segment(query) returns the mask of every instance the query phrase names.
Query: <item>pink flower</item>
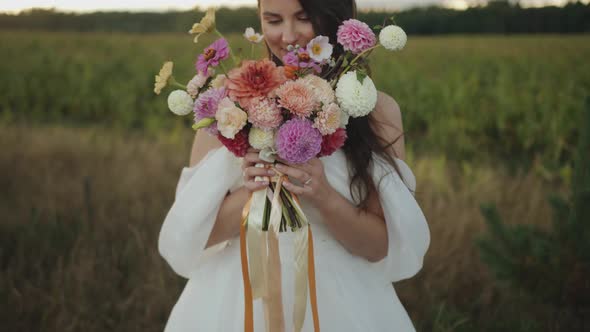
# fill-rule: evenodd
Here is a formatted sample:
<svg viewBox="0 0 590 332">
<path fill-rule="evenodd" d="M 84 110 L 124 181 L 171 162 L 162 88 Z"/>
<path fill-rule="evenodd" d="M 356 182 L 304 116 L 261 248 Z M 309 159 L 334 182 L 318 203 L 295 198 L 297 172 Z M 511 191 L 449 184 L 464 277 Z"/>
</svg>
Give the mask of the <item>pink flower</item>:
<svg viewBox="0 0 590 332">
<path fill-rule="evenodd" d="M 273 90 L 287 80 L 282 67 L 277 67 L 273 62 L 268 59 L 258 61 L 246 60 L 242 62 L 241 67 L 232 69 L 228 74 L 225 85 L 231 98 L 239 102 L 241 107 L 248 108 L 249 101 L 257 97 L 265 97 L 270 95 Z"/>
<path fill-rule="evenodd" d="M 296 81 L 289 81 L 280 86 L 276 91 L 276 94 L 279 99 L 279 105 L 284 108 L 285 108 L 295 115 L 301 117 L 308 117 L 315 109 L 319 107 L 319 102 L 315 97 L 314 91 L 300 79 Z"/>
<path fill-rule="evenodd" d="M 227 97 L 224 97 L 218 104 L 218 108 L 214 118 L 217 120 L 217 128 L 220 134 L 225 137 L 230 139 L 234 139 L 236 134 L 246 125 L 247 121 L 247 114 L 242 110 L 235 105 L 233 101 Z"/>
<path fill-rule="evenodd" d="M 194 104 L 194 111 L 195 115 L 194 119 L 196 123 L 205 118 L 214 118 L 217 111 L 220 100 L 226 97 L 226 92 L 225 88 L 215 89 L 212 88 L 200 94 L 198 98 Z M 206 127 L 206 131 L 213 135 L 217 135 L 217 128 L 216 124 L 214 124 L 207 128 Z"/>
<path fill-rule="evenodd" d="M 340 126 L 341 111 L 338 105 L 334 103 L 324 105 L 322 111 L 318 112 L 316 117 L 314 121 L 314 128 L 318 129 L 322 135 L 326 135 L 334 133 Z"/>
<path fill-rule="evenodd" d="M 281 124 L 283 119 L 279 108 L 273 100 L 267 98 L 261 97 L 257 97 L 259 98 L 252 99 L 249 106 L 247 110 L 248 114 L 248 119 L 255 127 L 263 129 L 272 129 L 276 128 Z"/>
<path fill-rule="evenodd" d="M 337 34 L 337 41 L 343 46 L 344 50 L 350 51 L 355 54 L 358 54 L 372 47 L 376 44 L 376 36 L 367 24 L 355 19 L 350 19 L 343 22 L 338 29 Z"/>
<path fill-rule="evenodd" d="M 228 43 L 224 38 L 220 38 L 214 42 L 208 47 L 204 50 L 203 54 L 199 55 L 196 65 L 197 71 L 204 74 L 208 73 L 209 66 L 215 66 L 219 65 L 219 62 L 228 58 L 229 54 L 229 47 Z"/>
<path fill-rule="evenodd" d="M 303 164 L 316 156 L 321 151 L 322 137 L 319 131 L 312 127 L 312 122 L 307 119 L 302 119 L 296 118 L 288 121 L 282 125 L 277 133 L 275 142 L 279 157 L 285 160 L 289 163 L 298 164 Z"/>
</svg>

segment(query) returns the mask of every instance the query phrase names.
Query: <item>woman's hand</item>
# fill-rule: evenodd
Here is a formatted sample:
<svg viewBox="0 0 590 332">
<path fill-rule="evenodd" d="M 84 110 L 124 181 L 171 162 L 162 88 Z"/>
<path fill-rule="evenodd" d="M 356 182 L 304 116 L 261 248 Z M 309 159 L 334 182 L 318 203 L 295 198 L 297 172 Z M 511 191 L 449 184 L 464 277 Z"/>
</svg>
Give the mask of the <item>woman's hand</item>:
<svg viewBox="0 0 590 332">
<path fill-rule="evenodd" d="M 267 187 L 269 183 L 269 176 L 273 176 L 275 172 L 269 169 L 270 165 L 268 162 L 264 161 L 259 158 L 259 150 L 254 149 L 250 148 L 245 156 L 244 155 L 242 166 L 243 173 L 244 187 L 251 193 L 263 189 Z M 257 167 L 256 164 L 261 164 L 265 167 Z M 262 180 L 259 178 L 257 182 L 255 177 L 261 177 Z"/>
<path fill-rule="evenodd" d="M 285 188 L 295 194 L 307 197 L 314 205 L 319 206 L 328 201 L 333 195 L 335 191 L 328 181 L 325 175 L 323 163 L 317 158 L 313 158 L 306 163 L 297 165 L 284 163 L 277 163 L 275 167 L 278 171 L 287 175 L 292 179 L 296 179 L 302 185 L 296 185 L 289 181 L 285 181 L 284 184 Z"/>
</svg>

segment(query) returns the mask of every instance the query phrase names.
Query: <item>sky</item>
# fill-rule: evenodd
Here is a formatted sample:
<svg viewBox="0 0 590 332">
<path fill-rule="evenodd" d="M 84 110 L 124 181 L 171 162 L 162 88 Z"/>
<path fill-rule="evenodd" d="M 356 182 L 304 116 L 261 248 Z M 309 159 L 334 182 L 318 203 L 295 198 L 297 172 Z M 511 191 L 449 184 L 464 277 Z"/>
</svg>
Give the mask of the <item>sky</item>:
<svg viewBox="0 0 590 332">
<path fill-rule="evenodd" d="M 255 5 L 257 0 L 98 0 L 91 1 L 77 0 L 0 0 L 0 12 L 4 12 L 17 13 L 22 10 L 32 8 L 54 8 L 58 10 L 65 11 L 86 12 L 99 10 L 108 11 L 118 10 L 147 11 L 186 10 L 193 8 L 197 6 L 204 8 L 210 6 L 240 6 Z M 384 8 L 393 10 L 433 4 L 438 4 L 457 9 L 465 9 L 471 4 L 475 4 L 483 0 L 357 0 L 358 8 L 365 9 L 375 8 L 380 9 Z M 567 0 L 519 0 L 523 6 L 540 6 L 549 4 L 560 5 L 567 3 Z M 582 1 L 588 3 L 589 0 Z"/>
</svg>

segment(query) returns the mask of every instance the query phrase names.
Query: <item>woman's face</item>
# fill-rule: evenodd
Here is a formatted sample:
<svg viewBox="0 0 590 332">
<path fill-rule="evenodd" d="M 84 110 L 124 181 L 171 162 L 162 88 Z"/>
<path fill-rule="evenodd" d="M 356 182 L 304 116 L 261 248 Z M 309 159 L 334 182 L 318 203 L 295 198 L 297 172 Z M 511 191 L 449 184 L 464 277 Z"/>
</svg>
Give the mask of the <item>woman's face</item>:
<svg viewBox="0 0 590 332">
<path fill-rule="evenodd" d="M 259 6 L 262 32 L 267 43 L 272 53 L 280 59 L 287 53 L 287 46 L 299 44 L 300 46 L 305 47 L 309 41 L 315 37 L 315 34 L 309 17 L 300 4 L 298 0 L 259 0 Z"/>
</svg>

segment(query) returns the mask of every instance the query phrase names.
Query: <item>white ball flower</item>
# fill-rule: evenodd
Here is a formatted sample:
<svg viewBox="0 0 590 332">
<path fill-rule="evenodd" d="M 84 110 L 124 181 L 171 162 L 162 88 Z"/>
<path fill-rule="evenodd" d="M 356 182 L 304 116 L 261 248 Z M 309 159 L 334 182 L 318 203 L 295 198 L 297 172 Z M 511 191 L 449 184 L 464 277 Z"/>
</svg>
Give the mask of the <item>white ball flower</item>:
<svg viewBox="0 0 590 332">
<path fill-rule="evenodd" d="M 181 116 L 187 115 L 193 110 L 193 106 L 194 102 L 190 95 L 184 90 L 175 90 L 170 93 L 167 100 L 169 109 L 175 114 Z"/>
<path fill-rule="evenodd" d="M 268 148 L 272 148 L 274 145 L 274 131 L 270 130 L 263 130 L 259 128 L 251 127 L 249 134 L 249 142 L 252 147 L 256 149 L 261 150 Z"/>
<path fill-rule="evenodd" d="M 401 50 L 405 45 L 407 41 L 407 36 L 404 30 L 398 26 L 391 25 L 382 29 L 379 35 L 379 40 L 381 45 L 387 49 L 393 51 Z"/>
<path fill-rule="evenodd" d="M 375 107 L 377 102 L 377 90 L 371 78 L 367 76 L 364 78 L 362 83 L 358 81 L 356 71 L 349 71 L 339 79 L 336 89 L 336 97 L 342 111 L 353 117 L 360 117 L 368 115 Z"/>
</svg>

